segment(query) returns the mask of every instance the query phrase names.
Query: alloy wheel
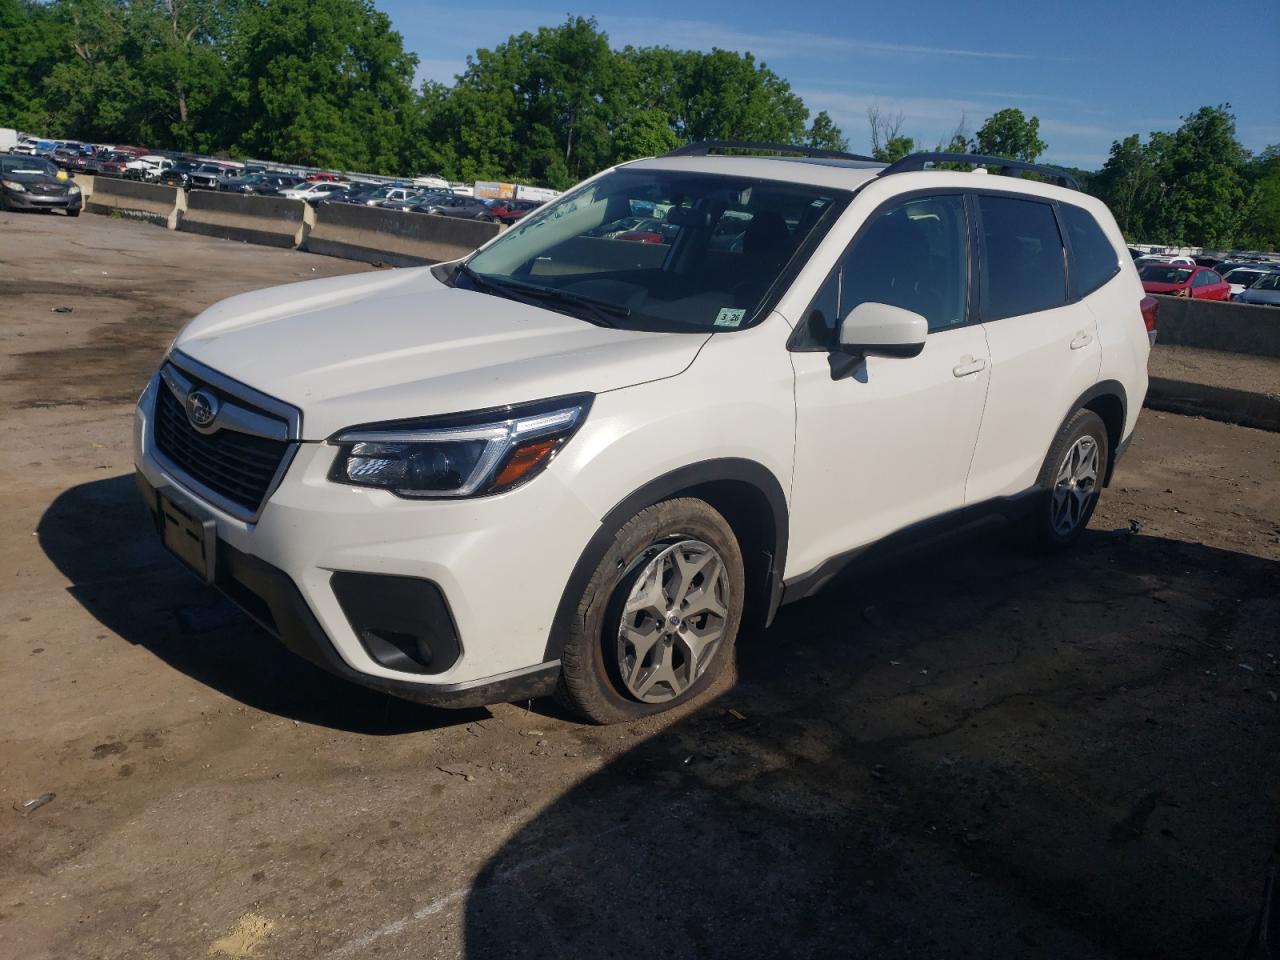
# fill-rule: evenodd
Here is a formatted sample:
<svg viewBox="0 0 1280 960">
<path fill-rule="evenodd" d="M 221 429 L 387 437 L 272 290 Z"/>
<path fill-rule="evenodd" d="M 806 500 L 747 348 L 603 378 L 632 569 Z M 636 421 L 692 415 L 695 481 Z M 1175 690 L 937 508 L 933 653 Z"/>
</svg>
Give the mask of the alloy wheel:
<svg viewBox="0 0 1280 960">
<path fill-rule="evenodd" d="M 729 576 L 719 552 L 700 540 L 684 539 L 668 545 L 660 545 L 647 557 L 625 601 L 617 638 L 618 667 L 622 681 L 630 695 L 645 703 L 661 703 L 677 698 L 696 682 L 713 659 L 723 636 L 728 616 Z"/>
<path fill-rule="evenodd" d="M 1052 494 L 1051 509 L 1051 521 L 1054 531 L 1061 536 L 1070 535 L 1086 517 L 1090 500 L 1098 493 L 1099 445 L 1093 436 L 1085 435 L 1076 440 L 1069 449 L 1057 473 Z"/>
</svg>

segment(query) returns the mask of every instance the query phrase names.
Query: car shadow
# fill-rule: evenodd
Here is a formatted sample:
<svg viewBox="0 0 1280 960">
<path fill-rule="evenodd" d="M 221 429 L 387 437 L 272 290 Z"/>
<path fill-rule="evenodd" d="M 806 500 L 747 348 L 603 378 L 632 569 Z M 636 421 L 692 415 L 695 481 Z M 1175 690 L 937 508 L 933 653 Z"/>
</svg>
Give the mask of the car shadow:
<svg viewBox="0 0 1280 960">
<path fill-rule="evenodd" d="M 70 583 L 69 594 L 117 636 L 146 649 L 175 669 L 250 707 L 300 721 L 363 734 L 388 735 L 427 730 L 464 723 L 490 715 L 486 710 L 448 711 L 426 707 L 342 681 L 296 656 L 223 597 L 183 569 L 160 544 L 130 474 L 79 485 L 60 494 L 42 516 L 36 531 L 41 548 Z"/>
<path fill-rule="evenodd" d="M 477 873 L 464 911 L 466 957 L 1055 957 L 1191 958 L 1240 956 L 1258 900 L 1280 789 L 1275 699 L 1280 564 L 1254 556 L 1124 531 L 1090 531 L 1073 552 L 1048 558 L 1020 553 L 999 536 L 953 543 L 845 578 L 819 597 L 785 608 L 771 629 L 741 646 L 735 687 L 676 719 L 572 788 L 525 825 Z M 389 925 L 381 949 L 394 953 L 422 933 L 411 918 Z"/>
</svg>

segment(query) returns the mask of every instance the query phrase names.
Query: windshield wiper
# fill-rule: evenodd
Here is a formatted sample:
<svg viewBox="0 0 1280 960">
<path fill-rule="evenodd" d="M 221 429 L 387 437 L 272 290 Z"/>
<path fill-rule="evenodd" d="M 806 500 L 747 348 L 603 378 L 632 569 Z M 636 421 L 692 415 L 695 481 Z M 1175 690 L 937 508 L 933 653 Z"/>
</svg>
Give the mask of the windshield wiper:
<svg viewBox="0 0 1280 960">
<path fill-rule="evenodd" d="M 605 327 L 617 327 L 611 318 L 626 319 L 632 312 L 627 306 L 559 289 L 505 279 L 499 280 L 491 277 L 479 275 L 464 263 L 458 268 L 480 289 L 486 289 L 503 296 L 523 302 L 529 303 L 529 298 L 539 301 L 550 301 L 580 308 L 591 316 L 581 318 Z"/>
</svg>

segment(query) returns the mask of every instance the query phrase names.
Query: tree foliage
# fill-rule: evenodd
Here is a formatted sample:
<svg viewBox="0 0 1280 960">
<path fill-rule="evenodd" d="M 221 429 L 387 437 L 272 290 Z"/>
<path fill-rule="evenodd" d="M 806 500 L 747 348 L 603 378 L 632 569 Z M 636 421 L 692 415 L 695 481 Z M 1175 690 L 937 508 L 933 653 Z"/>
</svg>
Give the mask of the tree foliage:
<svg viewBox="0 0 1280 960">
<path fill-rule="evenodd" d="M 370 0 L 0 0 L 0 123 L 52 136 L 200 151 L 389 174 L 432 170 L 459 179 L 512 177 L 563 187 L 618 161 L 665 152 L 685 141 L 710 138 L 772 140 L 843 149 L 846 141 L 828 113 L 813 117 L 785 80 L 750 55 L 716 49 L 706 54 L 659 47 L 613 49 L 593 18 L 570 17 L 558 25 L 512 36 L 494 48 L 477 50 L 454 85 L 413 86 L 417 60 Z"/>
<path fill-rule="evenodd" d="M 1047 144 L 1039 137 L 1039 118 L 1034 116 L 1028 118 L 1019 108 L 1007 108 L 999 111 L 989 118 L 978 131 L 973 142 L 973 152 L 1031 162 L 1036 161 L 1047 148 Z"/>
</svg>

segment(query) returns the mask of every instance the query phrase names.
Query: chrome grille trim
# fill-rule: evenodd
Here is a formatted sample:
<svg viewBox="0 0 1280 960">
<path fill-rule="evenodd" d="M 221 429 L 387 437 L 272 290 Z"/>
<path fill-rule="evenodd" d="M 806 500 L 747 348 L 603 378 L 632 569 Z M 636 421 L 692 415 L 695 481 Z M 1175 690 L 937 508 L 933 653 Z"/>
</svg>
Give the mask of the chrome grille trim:
<svg viewBox="0 0 1280 960">
<path fill-rule="evenodd" d="M 254 524 L 286 473 L 300 445 L 301 413 L 295 407 L 257 391 L 206 366 L 175 350 L 166 359 L 157 378 L 144 441 L 151 454 L 174 479 L 193 494 L 239 520 Z M 170 457 L 157 442 L 162 391 L 171 395 L 182 412 L 182 424 L 196 435 L 183 438 L 180 432 L 166 435 L 166 442 L 174 452 L 181 448 L 190 465 L 187 469 Z M 197 428 L 186 415 L 188 393 L 198 387 L 212 388 L 221 402 L 217 418 L 206 429 Z M 223 443 L 223 460 L 206 450 L 200 435 L 212 440 L 222 431 L 243 436 L 253 443 Z M 280 456 L 256 448 L 264 441 L 280 444 Z M 261 484 L 262 473 L 275 467 L 265 487 Z M 207 483 L 195 476 L 192 471 L 205 475 Z M 224 490 L 213 489 L 214 482 Z"/>
</svg>

